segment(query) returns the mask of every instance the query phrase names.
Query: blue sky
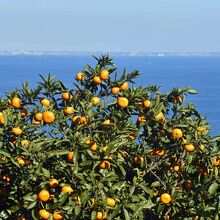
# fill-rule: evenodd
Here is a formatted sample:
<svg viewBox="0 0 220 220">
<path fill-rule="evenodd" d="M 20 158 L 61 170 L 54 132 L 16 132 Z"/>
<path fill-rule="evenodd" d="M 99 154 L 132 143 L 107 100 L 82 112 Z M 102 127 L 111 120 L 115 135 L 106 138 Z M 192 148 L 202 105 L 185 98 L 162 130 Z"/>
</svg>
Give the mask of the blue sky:
<svg viewBox="0 0 220 220">
<path fill-rule="evenodd" d="M 125 52 L 220 52 L 220 0 L 112 0 L 17 0 L 0 0 L 0 50 L 41 50 L 84 51 Z"/>
</svg>

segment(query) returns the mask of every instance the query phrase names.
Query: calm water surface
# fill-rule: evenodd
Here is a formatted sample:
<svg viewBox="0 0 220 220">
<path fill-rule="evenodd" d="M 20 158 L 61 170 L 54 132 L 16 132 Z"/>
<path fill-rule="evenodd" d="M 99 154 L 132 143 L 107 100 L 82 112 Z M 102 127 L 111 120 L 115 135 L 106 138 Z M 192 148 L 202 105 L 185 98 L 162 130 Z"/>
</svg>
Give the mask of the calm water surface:
<svg viewBox="0 0 220 220">
<path fill-rule="evenodd" d="M 203 116 L 207 116 L 208 120 L 212 127 L 212 134 L 215 135 L 220 134 L 220 56 L 167 56 L 163 57 L 151 56 L 113 56 L 114 60 L 120 72 L 125 66 L 128 71 L 137 70 L 141 71 L 142 75 L 137 81 L 136 79 L 137 85 L 161 85 L 164 92 L 168 91 L 174 87 L 183 87 L 188 85 L 197 90 L 200 94 L 189 96 L 187 100 L 194 103 Z M 0 74 L 1 78 L 0 83 L 0 95 L 2 96 L 4 92 L 12 90 L 15 88 L 20 88 L 23 81 L 28 81 L 31 86 L 36 86 L 36 82 L 40 80 L 39 74 L 46 75 L 49 73 L 56 76 L 57 79 L 61 79 L 69 88 L 76 72 L 80 71 L 84 66 L 86 64 L 94 65 L 95 63 L 94 59 L 89 55 L 53 56 L 19 56 L 0 56 Z"/>
</svg>

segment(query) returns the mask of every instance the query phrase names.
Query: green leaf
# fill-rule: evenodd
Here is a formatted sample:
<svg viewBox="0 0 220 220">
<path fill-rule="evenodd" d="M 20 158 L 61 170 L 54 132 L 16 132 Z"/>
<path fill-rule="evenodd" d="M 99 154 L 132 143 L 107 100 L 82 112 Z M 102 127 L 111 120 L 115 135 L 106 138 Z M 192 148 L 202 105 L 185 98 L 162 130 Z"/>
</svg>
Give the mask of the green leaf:
<svg viewBox="0 0 220 220">
<path fill-rule="evenodd" d="M 219 186 L 219 184 L 218 183 L 215 183 L 211 184 L 211 185 L 208 190 L 209 194 L 214 195 L 216 192 Z"/>
<path fill-rule="evenodd" d="M 189 89 L 187 92 L 190 94 L 196 94 L 199 93 L 195 90 Z"/>
<path fill-rule="evenodd" d="M 124 208 L 123 207 L 123 211 L 125 219 L 126 220 L 130 220 L 130 217 L 128 211 Z"/>
<path fill-rule="evenodd" d="M 81 207 L 77 205 L 77 207 L 76 205 L 74 212 L 75 210 L 75 215 L 78 216 L 81 211 Z"/>
</svg>

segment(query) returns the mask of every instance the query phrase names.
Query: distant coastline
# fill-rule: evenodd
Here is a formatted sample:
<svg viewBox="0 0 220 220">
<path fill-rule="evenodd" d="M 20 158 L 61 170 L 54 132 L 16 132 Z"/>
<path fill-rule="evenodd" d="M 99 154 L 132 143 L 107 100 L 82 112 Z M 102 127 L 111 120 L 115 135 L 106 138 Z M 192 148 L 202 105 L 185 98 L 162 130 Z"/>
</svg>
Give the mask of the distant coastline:
<svg viewBox="0 0 220 220">
<path fill-rule="evenodd" d="M 111 54 L 113 56 L 147 56 L 154 56 L 159 57 L 176 56 L 213 56 L 220 57 L 220 52 L 201 53 L 195 52 L 177 52 L 173 53 L 169 52 L 108 52 L 102 51 L 104 52 L 96 51 L 87 52 L 69 51 L 44 51 L 24 50 L 15 50 L 11 51 L 5 50 L 0 50 L 0 56 L 20 56 L 18 55 L 25 56 L 76 56 L 74 55 L 81 56 L 91 56 L 92 54 L 99 55 L 107 53 Z"/>
</svg>

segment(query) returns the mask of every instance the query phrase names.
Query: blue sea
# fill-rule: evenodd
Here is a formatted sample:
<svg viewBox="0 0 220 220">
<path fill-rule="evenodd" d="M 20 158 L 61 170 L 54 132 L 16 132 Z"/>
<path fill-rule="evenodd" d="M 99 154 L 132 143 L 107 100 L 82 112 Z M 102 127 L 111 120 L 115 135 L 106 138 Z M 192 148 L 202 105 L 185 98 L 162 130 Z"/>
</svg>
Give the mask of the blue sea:
<svg viewBox="0 0 220 220">
<path fill-rule="evenodd" d="M 138 70 L 142 73 L 141 77 L 136 80 L 137 85 L 141 85 L 145 86 L 150 85 L 160 85 L 163 92 L 166 92 L 175 87 L 183 87 L 188 85 L 199 92 L 197 95 L 191 95 L 185 100 L 188 101 L 193 102 L 204 117 L 206 116 L 211 125 L 212 129 L 211 131 L 212 135 L 216 135 L 220 134 L 220 55 L 191 55 L 187 56 L 177 55 L 165 55 L 161 56 L 157 55 L 125 55 L 115 54 L 112 56 L 115 63 L 118 68 L 118 72 L 122 71 L 124 67 L 129 71 Z M 63 81 L 66 85 L 70 87 L 76 73 L 82 70 L 85 64 L 95 65 L 95 61 L 91 54 L 51 55 L 21 55 L 0 55 L 0 74 L 1 78 L 0 83 L 0 95 L 2 96 L 4 92 L 12 90 L 15 88 L 20 88 L 23 81 L 28 81 L 32 87 L 36 86 L 36 82 L 40 80 L 39 74 L 46 75 L 50 73 Z"/>
</svg>

